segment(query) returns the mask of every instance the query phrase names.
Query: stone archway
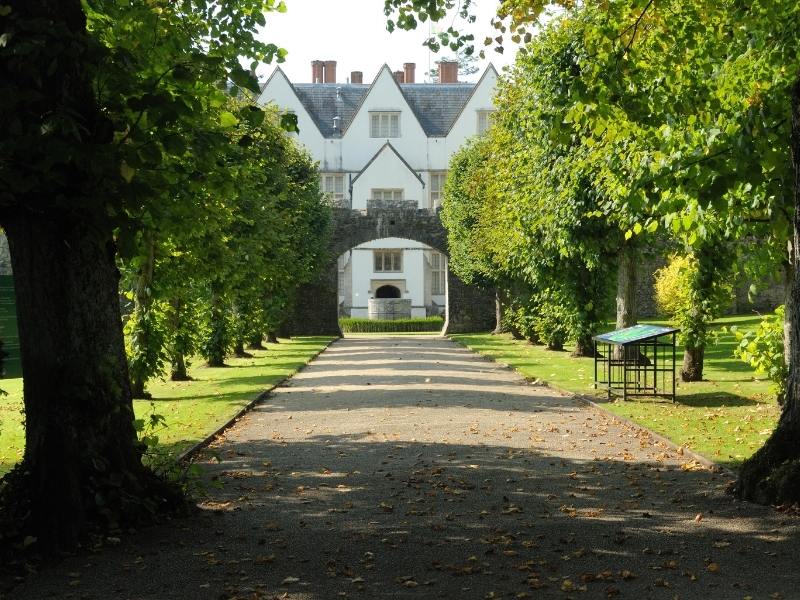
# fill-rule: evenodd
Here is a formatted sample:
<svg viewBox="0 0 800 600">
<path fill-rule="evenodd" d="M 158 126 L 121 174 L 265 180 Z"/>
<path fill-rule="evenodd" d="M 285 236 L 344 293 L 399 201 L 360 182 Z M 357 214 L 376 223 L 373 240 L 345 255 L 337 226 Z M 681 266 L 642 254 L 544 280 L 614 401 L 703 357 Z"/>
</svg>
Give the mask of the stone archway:
<svg viewBox="0 0 800 600">
<path fill-rule="evenodd" d="M 423 243 L 447 256 L 447 234 L 438 215 L 426 209 L 417 209 L 415 205 L 388 208 L 377 205 L 371 201 L 367 211 L 334 208 L 332 216 L 332 229 L 328 246 L 327 261 L 316 282 L 304 285 L 298 289 L 294 310 L 284 327 L 286 333 L 294 335 L 342 335 L 338 323 L 337 257 L 351 248 L 376 239 L 391 237 L 404 238 Z M 489 331 L 495 328 L 495 304 L 493 291 L 484 290 L 465 284 L 448 269 L 447 276 L 447 296 L 448 302 L 443 334 L 485 331 Z"/>
</svg>

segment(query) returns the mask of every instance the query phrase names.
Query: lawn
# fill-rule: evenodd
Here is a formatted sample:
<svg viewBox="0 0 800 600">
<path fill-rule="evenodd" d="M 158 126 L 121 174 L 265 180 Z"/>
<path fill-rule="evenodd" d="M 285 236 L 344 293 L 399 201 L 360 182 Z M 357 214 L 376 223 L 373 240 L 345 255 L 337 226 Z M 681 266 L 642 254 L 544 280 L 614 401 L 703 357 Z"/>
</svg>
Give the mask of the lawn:
<svg viewBox="0 0 800 600">
<path fill-rule="evenodd" d="M 626 417 L 720 464 L 735 468 L 761 446 L 778 421 L 779 409 L 770 390 L 770 382 L 759 376 L 746 364 L 732 356 L 736 341 L 733 334 L 722 331 L 722 327 L 738 326 L 741 331 L 756 328 L 761 319 L 757 315 L 720 318 L 714 325 L 718 333 L 716 343 L 707 348 L 703 382 L 678 383 L 676 403 L 645 399 L 607 401 L 605 393 L 593 389 L 593 358 L 571 358 L 569 348 L 563 352 L 555 352 L 514 339 L 510 335 L 468 334 L 450 336 L 456 341 L 484 355 L 513 367 L 527 378 L 543 380 L 558 388 L 591 397 L 613 413 Z"/>
<path fill-rule="evenodd" d="M 186 382 L 154 381 L 147 387 L 153 396 L 153 400 L 135 400 L 134 407 L 137 417 L 147 417 L 154 412 L 165 417 L 167 427 L 158 432 L 160 443 L 168 446 L 173 454 L 178 454 L 206 437 L 221 426 L 265 389 L 298 370 L 326 346 L 331 337 L 307 337 L 283 340 L 278 344 L 268 344 L 267 350 L 253 351 L 254 358 L 238 359 L 230 358 L 226 368 L 210 368 L 203 366 L 199 359 L 188 371 L 195 380 Z M 0 386 L 9 394 L 0 398 L 0 475 L 11 469 L 22 456 L 24 444 L 24 430 L 22 410 L 22 378 L 1 381 Z"/>
</svg>

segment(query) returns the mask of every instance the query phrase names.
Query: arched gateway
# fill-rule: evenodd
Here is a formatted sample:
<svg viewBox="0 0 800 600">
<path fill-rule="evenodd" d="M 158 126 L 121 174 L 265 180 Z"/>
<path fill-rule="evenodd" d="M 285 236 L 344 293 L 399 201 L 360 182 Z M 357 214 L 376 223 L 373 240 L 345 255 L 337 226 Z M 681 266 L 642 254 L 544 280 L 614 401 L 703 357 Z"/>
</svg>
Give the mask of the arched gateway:
<svg viewBox="0 0 800 600">
<path fill-rule="evenodd" d="M 437 213 L 424 209 L 419 209 L 411 203 L 393 203 L 389 206 L 379 201 L 369 201 L 367 211 L 334 208 L 326 263 L 317 282 L 299 287 L 293 313 L 285 326 L 286 332 L 295 335 L 341 335 L 338 320 L 337 257 L 351 248 L 376 239 L 393 237 L 413 240 L 427 245 L 443 254 L 447 254 L 446 232 Z M 447 276 L 447 308 L 443 333 L 460 333 L 492 330 L 495 325 L 495 313 L 494 294 L 465 284 L 448 269 Z"/>
</svg>

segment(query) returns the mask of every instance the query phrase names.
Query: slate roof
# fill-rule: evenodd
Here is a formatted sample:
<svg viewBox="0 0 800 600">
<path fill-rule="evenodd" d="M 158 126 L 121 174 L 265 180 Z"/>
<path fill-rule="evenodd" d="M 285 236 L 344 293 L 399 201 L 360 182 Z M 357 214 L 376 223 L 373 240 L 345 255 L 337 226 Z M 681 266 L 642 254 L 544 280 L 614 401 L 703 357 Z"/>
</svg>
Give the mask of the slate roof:
<svg viewBox="0 0 800 600">
<path fill-rule="evenodd" d="M 336 137 L 348 128 L 371 85 L 365 84 L 323 84 L 302 83 L 292 84 L 298 97 L 325 138 Z M 400 89 L 428 137 L 445 137 L 468 101 L 476 85 L 472 83 L 444 84 L 422 84 L 400 84 Z M 341 122 L 338 131 L 334 131 L 333 120 L 335 116 L 340 116 Z M 340 92 L 337 100 L 337 87 Z"/>
<path fill-rule="evenodd" d="M 450 84 L 423 84 L 401 84 L 400 87 L 407 101 L 417 117 L 428 137 L 445 137 L 455 121 L 462 111 L 472 94 L 475 84 L 468 83 Z"/>
<path fill-rule="evenodd" d="M 301 102 L 325 138 L 337 136 L 348 127 L 370 86 L 366 84 L 321 84 L 306 83 L 302 84 L 293 84 L 296 93 Z M 341 123 L 338 132 L 334 132 L 333 121 L 335 116 L 341 117 Z M 340 91 L 340 99 L 337 100 L 337 87 Z"/>
</svg>

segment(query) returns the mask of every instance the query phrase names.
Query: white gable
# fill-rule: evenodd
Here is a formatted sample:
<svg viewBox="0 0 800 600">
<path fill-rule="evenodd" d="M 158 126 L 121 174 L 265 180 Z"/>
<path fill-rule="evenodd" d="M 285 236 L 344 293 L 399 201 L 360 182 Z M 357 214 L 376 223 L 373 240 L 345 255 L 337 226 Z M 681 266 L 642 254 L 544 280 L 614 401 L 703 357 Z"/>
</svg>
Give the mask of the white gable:
<svg viewBox="0 0 800 600">
<path fill-rule="evenodd" d="M 400 136 L 389 139 L 398 152 L 409 160 L 414 168 L 423 169 L 425 164 L 413 164 L 419 152 L 419 144 L 424 144 L 427 137 L 424 131 L 402 93 L 388 66 L 384 65 L 381 69 L 348 128 L 344 133 L 343 140 L 349 146 L 345 161 L 347 165 L 359 170 L 386 142 L 387 138 L 370 138 L 370 113 L 377 111 L 400 112 Z"/>
<path fill-rule="evenodd" d="M 477 132 L 478 117 L 479 111 L 489 111 L 494 109 L 493 101 L 498 77 L 497 72 L 492 65 L 489 65 L 474 89 L 472 95 L 453 124 L 447 138 L 447 153 L 451 154 L 458 150 L 468 138 L 474 136 Z"/>
<path fill-rule="evenodd" d="M 300 140 L 307 148 L 313 157 L 319 160 L 324 156 L 324 139 L 315 123 L 299 99 L 283 70 L 277 67 L 264 86 L 258 100 L 260 105 L 274 104 L 281 110 L 293 112 L 297 116 Z"/>
<path fill-rule="evenodd" d="M 424 186 L 418 174 L 410 169 L 392 148 L 389 144 L 384 141 L 384 145 L 368 164 L 365 169 L 356 176 L 352 183 L 352 209 L 367 209 L 367 199 L 372 198 L 372 189 L 402 189 L 404 200 L 415 200 L 419 206 L 425 206 L 425 193 Z"/>
</svg>

